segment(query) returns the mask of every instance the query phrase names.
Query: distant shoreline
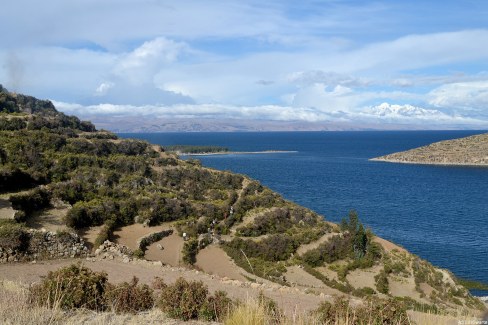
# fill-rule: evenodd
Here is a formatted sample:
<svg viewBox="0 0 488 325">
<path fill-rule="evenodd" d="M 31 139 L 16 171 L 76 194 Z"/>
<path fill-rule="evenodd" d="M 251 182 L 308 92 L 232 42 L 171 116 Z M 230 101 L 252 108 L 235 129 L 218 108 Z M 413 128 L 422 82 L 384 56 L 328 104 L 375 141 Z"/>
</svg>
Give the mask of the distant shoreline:
<svg viewBox="0 0 488 325">
<path fill-rule="evenodd" d="M 220 155 L 233 155 L 254 154 L 273 154 L 280 153 L 278 154 L 285 153 L 296 153 L 299 151 L 292 151 L 272 150 L 267 150 L 263 151 L 223 151 L 219 152 L 199 153 L 182 153 L 176 152 L 178 155 L 183 156 L 201 156 Z"/>
<path fill-rule="evenodd" d="M 426 165 L 447 166 L 451 166 L 456 167 L 454 166 L 465 167 L 487 167 L 488 169 L 488 165 L 484 163 L 466 163 L 444 162 L 440 162 L 418 161 L 410 161 L 394 159 L 376 158 L 372 158 L 368 160 L 371 161 L 375 161 L 393 163 L 411 164 L 420 165 Z"/>
</svg>

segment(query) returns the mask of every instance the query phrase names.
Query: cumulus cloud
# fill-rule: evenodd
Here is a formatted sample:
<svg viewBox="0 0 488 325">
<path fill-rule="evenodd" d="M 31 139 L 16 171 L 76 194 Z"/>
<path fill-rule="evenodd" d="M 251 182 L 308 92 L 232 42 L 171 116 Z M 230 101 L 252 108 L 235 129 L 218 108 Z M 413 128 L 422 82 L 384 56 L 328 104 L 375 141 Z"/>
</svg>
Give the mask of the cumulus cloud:
<svg viewBox="0 0 488 325">
<path fill-rule="evenodd" d="M 113 88 L 114 84 L 110 82 L 102 82 L 97 88 L 95 91 L 96 95 L 98 96 L 102 96 L 106 94 L 109 90 L 109 89 Z"/>
<path fill-rule="evenodd" d="M 114 74 L 134 84 L 140 83 L 144 83 L 151 79 L 164 65 L 174 62 L 183 51 L 188 48 L 186 44 L 178 42 L 162 37 L 159 37 L 152 40 L 145 42 L 140 46 L 131 52 L 123 55 L 119 59 L 113 70 Z"/>
<path fill-rule="evenodd" d="M 434 8 L 442 12 L 429 18 L 430 27 L 409 20 L 417 15 L 409 5 L 384 1 L 362 4 L 332 1 L 310 2 L 211 0 L 204 2 L 193 0 L 173 2 L 127 0 L 122 2 L 112 0 L 102 3 L 94 0 L 50 1 L 44 3 L 28 0 L 21 2 L 9 1 L 0 13 L 0 19 L 7 26 L 13 26 L 2 38 L 0 81 L 9 79 L 8 54 L 13 48 L 21 54 L 25 76 L 20 91 L 65 102 L 80 103 L 74 111 L 91 111 L 95 114 L 171 114 L 171 110 L 182 116 L 221 116 L 319 121 L 336 118 L 407 118 L 422 121 L 437 118 L 444 121 L 456 116 L 488 119 L 486 89 L 488 53 L 488 29 L 479 29 L 472 11 L 460 7 L 456 16 L 470 17 L 461 24 L 449 21 L 449 32 L 436 22 L 445 20 L 442 10 L 449 11 L 449 5 Z M 417 113 L 405 110 L 368 110 L 363 108 L 383 103 L 416 103 Z M 478 22 L 485 22 L 485 16 L 479 15 Z"/>
<path fill-rule="evenodd" d="M 429 98 L 429 103 L 434 106 L 444 108 L 455 109 L 466 112 L 474 112 L 480 115 L 488 116 L 488 80 L 483 81 L 469 82 L 454 83 L 443 85 L 434 89 L 428 94 Z"/>
</svg>

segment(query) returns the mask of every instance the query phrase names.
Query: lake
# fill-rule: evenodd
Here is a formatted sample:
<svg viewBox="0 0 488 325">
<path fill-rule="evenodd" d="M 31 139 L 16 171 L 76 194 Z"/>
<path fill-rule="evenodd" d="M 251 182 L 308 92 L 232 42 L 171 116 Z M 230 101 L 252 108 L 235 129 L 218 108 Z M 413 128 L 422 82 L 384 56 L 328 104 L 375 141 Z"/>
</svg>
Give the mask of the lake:
<svg viewBox="0 0 488 325">
<path fill-rule="evenodd" d="M 222 133 L 174 133 L 120 134 L 120 136 L 144 139 L 156 144 L 166 145 L 183 144 L 224 146 L 233 151 L 257 151 L 272 150 L 295 151 L 288 153 L 198 156 L 203 165 L 221 170 L 228 170 L 250 176 L 288 199 L 324 215 L 327 220 L 338 222 L 353 209 L 357 211 L 362 222 L 379 236 L 399 244 L 435 265 L 450 270 L 459 277 L 488 283 L 488 243 L 486 234 L 488 230 L 488 168 L 395 164 L 369 161 L 368 159 L 390 153 L 405 150 L 438 141 L 483 133 L 479 131 L 363 131 L 357 132 L 278 132 Z M 488 292 L 472 291 L 478 295 L 487 295 Z"/>
</svg>

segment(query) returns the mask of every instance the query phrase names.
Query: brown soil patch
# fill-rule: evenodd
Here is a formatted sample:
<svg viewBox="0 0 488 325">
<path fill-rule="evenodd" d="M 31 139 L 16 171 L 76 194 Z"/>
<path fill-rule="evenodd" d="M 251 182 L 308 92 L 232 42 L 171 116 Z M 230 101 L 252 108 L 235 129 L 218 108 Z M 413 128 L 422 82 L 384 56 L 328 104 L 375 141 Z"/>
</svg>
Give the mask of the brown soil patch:
<svg viewBox="0 0 488 325">
<path fill-rule="evenodd" d="M 315 269 L 324 275 L 329 279 L 334 280 L 338 280 L 337 272 L 336 272 L 332 270 L 327 266 L 324 266 L 315 268 Z"/>
<path fill-rule="evenodd" d="M 406 296 L 425 303 L 429 303 L 428 300 L 420 297 L 420 293 L 415 289 L 415 282 L 413 277 L 406 278 L 395 276 L 389 276 L 389 287 L 391 295 L 396 296 L 403 297 L 401 296 Z"/>
<path fill-rule="evenodd" d="M 420 289 L 424 292 L 427 297 L 431 296 L 429 295 L 434 291 L 434 287 L 433 289 L 429 284 L 425 283 L 420 283 Z"/>
<path fill-rule="evenodd" d="M 173 266 L 179 266 L 181 261 L 182 256 L 182 252 L 184 241 L 175 231 L 172 235 L 166 237 L 161 240 L 150 245 L 147 249 L 145 253 L 145 258 L 149 260 L 156 261 L 160 261 L 165 264 Z M 158 245 L 160 245 L 163 249 L 159 249 Z"/>
<path fill-rule="evenodd" d="M 68 228 L 63 220 L 67 213 L 69 209 L 67 208 L 54 208 L 41 211 L 35 213 L 27 220 L 26 225 L 31 228 L 36 229 L 41 229 L 43 228 L 49 231 L 66 231 L 70 229 Z"/>
<path fill-rule="evenodd" d="M 407 253 L 407 250 L 391 242 L 379 237 L 375 237 L 374 236 L 373 241 L 381 245 L 385 250 L 389 252 L 393 250 L 398 250 L 396 251 Z"/>
<path fill-rule="evenodd" d="M 93 250 L 95 241 L 98 236 L 100 232 L 103 228 L 103 224 L 102 226 L 91 227 L 79 229 L 77 232 L 80 237 L 84 240 L 87 247 L 91 250 Z"/>
<path fill-rule="evenodd" d="M 0 219 L 13 219 L 14 217 L 15 211 L 12 207 L 10 201 L 9 202 L 8 197 L 6 198 L 4 198 L 0 197 Z"/>
<path fill-rule="evenodd" d="M 115 242 L 126 246 L 132 250 L 136 250 L 138 248 L 137 244 L 138 240 L 147 235 L 152 233 L 170 229 L 170 224 L 159 225 L 161 226 L 148 227 L 138 223 L 136 223 L 131 225 L 123 227 L 113 232 L 114 240 Z"/>
<path fill-rule="evenodd" d="M 367 269 L 357 269 L 350 272 L 348 274 L 346 277 L 348 281 L 354 288 L 358 288 L 369 287 L 373 289 L 376 288 L 374 276 L 376 276 L 383 268 L 383 266 L 376 265 L 371 268 Z"/>
<path fill-rule="evenodd" d="M 297 266 L 291 266 L 287 267 L 287 271 L 285 275 L 286 280 L 292 285 L 298 285 L 306 287 L 319 288 L 324 288 L 326 287 L 323 282 L 313 276 L 305 271 L 301 268 Z"/>
<path fill-rule="evenodd" d="M 213 274 L 217 275 L 221 277 L 226 277 L 235 280 L 246 281 L 246 278 L 242 274 L 242 269 L 238 267 L 224 251 L 219 247 L 215 245 L 211 245 L 200 251 L 197 255 L 197 261 L 195 265 L 199 268 L 205 272 L 209 274 Z"/>
</svg>

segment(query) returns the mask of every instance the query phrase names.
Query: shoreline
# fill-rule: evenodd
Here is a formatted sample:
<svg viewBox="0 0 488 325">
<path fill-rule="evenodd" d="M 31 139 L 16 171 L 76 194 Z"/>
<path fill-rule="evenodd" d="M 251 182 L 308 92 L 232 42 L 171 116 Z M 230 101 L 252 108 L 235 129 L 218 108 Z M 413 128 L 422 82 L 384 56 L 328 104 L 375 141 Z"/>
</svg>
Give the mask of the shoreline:
<svg viewBox="0 0 488 325">
<path fill-rule="evenodd" d="M 224 151 L 220 152 L 202 153 L 183 153 L 175 152 L 180 156 L 200 156 L 221 155 L 234 155 L 253 154 L 274 154 L 279 153 L 277 154 L 286 153 L 296 153 L 299 151 L 293 151 L 271 150 L 266 150 L 264 151 Z"/>
<path fill-rule="evenodd" d="M 439 162 L 417 161 L 411 161 L 405 160 L 391 159 L 381 158 L 377 157 L 379 158 L 372 158 L 367 160 L 371 161 L 375 161 L 391 163 L 413 164 L 416 165 L 433 165 L 437 166 L 468 167 L 483 167 L 488 168 L 488 164 L 472 163 L 465 163 L 443 162 Z"/>
</svg>

